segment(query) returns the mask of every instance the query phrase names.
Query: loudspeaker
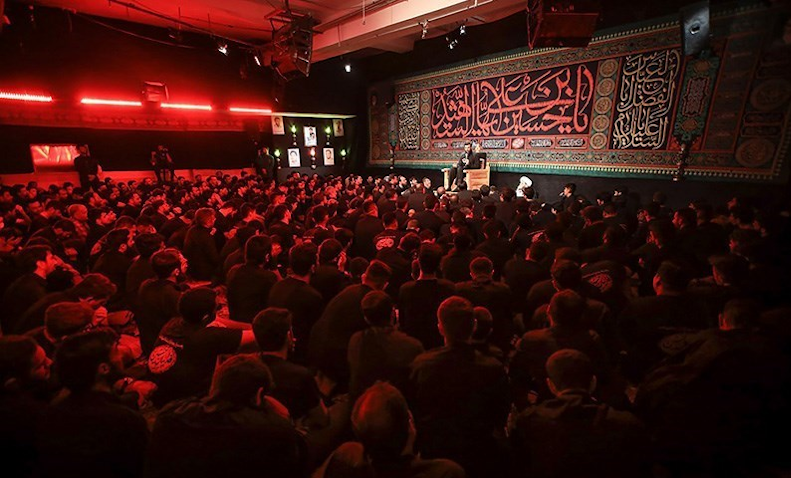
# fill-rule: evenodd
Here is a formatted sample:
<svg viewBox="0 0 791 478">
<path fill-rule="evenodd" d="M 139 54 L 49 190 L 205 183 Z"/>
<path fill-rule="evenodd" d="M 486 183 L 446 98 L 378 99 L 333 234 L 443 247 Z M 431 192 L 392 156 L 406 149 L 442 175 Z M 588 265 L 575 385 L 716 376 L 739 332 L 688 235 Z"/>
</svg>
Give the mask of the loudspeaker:
<svg viewBox="0 0 791 478">
<path fill-rule="evenodd" d="M 303 76 L 309 76 L 312 53 L 312 26 L 313 22 L 311 18 L 307 17 L 299 19 L 295 19 L 277 31 L 274 36 L 273 41 L 274 50 L 271 62 L 273 67 L 278 74 L 287 80 Z"/>
<path fill-rule="evenodd" d="M 710 31 L 710 17 L 709 0 L 682 7 L 680 11 L 680 19 L 682 48 L 684 55 L 694 55 L 698 54 L 709 47 Z"/>
</svg>

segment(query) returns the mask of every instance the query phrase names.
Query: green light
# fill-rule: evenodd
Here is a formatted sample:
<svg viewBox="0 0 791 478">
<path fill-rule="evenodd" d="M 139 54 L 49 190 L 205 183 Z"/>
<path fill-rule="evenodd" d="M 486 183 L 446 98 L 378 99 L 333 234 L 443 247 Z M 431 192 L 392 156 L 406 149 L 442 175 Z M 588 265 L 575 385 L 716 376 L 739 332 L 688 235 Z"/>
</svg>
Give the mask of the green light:
<svg viewBox="0 0 791 478">
<path fill-rule="evenodd" d="M 342 149 L 340 152 L 341 156 L 344 157 L 348 154 L 347 153 L 345 149 Z"/>
<path fill-rule="evenodd" d="M 290 130 L 292 133 L 296 133 L 297 129 L 296 125 L 292 124 L 290 128 Z"/>
<path fill-rule="evenodd" d="M 281 155 L 281 151 L 278 149 L 277 148 L 274 152 L 275 157 L 278 157 L 278 159 Z"/>
<path fill-rule="evenodd" d="M 324 131 L 328 136 L 331 132 L 331 128 L 330 126 L 326 126 Z"/>
</svg>

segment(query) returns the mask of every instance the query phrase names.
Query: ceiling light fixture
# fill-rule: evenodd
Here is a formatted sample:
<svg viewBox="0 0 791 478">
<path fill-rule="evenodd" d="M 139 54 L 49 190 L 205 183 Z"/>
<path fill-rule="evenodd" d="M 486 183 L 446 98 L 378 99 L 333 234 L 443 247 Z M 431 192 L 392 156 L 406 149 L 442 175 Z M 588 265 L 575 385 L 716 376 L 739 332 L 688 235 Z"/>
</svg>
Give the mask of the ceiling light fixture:
<svg viewBox="0 0 791 478">
<path fill-rule="evenodd" d="M 12 92 L 0 91 L 0 100 L 12 100 L 17 101 L 32 102 L 47 103 L 53 101 L 52 97 L 48 95 L 33 95 L 25 93 L 16 93 Z"/>
<path fill-rule="evenodd" d="M 142 102 L 138 101 L 116 100 L 106 99 L 86 98 L 82 98 L 80 103 L 84 105 L 101 105 L 114 106 L 137 107 L 142 107 Z"/>
<path fill-rule="evenodd" d="M 228 50 L 228 46 L 227 42 L 223 42 L 221 41 L 217 43 L 217 48 L 220 53 L 226 56 L 228 56 L 229 52 Z"/>
<path fill-rule="evenodd" d="M 350 63 L 348 62 L 344 64 L 344 69 L 346 73 L 350 73 L 352 71 L 352 67 Z"/>
</svg>

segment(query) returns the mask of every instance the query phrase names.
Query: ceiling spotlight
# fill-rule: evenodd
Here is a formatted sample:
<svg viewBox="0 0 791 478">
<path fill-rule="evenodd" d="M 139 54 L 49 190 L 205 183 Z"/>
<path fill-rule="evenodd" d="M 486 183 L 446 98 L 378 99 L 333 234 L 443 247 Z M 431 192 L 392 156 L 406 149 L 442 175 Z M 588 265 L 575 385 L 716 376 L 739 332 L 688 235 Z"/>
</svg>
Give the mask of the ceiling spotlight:
<svg viewBox="0 0 791 478">
<path fill-rule="evenodd" d="M 347 62 L 344 66 L 344 69 L 346 73 L 350 73 L 352 70 L 352 68 L 351 64 Z"/>
<path fill-rule="evenodd" d="M 257 66 L 262 66 L 262 65 L 261 61 L 258 55 L 254 55 L 254 60 Z"/>
<path fill-rule="evenodd" d="M 418 24 L 422 27 L 421 39 L 425 39 L 427 35 L 428 31 L 428 20 L 425 20 L 422 22 Z"/>
<path fill-rule="evenodd" d="M 218 42 L 217 47 L 218 51 L 222 54 L 226 56 L 228 56 L 228 44 L 225 42 L 220 41 L 222 42 Z"/>
<path fill-rule="evenodd" d="M 459 27 L 459 34 L 461 35 L 465 35 L 466 33 L 466 26 L 467 25 L 463 24 Z"/>
</svg>

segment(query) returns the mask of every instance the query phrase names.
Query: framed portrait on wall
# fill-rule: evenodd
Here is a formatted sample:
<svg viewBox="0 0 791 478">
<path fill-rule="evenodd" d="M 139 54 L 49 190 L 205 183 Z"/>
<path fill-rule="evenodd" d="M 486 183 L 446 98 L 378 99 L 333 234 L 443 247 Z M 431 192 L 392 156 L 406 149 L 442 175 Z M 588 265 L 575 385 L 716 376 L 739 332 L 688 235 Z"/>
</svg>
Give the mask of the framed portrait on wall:
<svg viewBox="0 0 791 478">
<path fill-rule="evenodd" d="M 304 126 L 304 134 L 305 146 L 309 147 L 313 147 L 317 146 L 317 141 L 316 126 Z"/>
<path fill-rule="evenodd" d="M 324 167 L 325 166 L 334 166 L 334 149 L 332 148 L 323 148 Z"/>
<path fill-rule="evenodd" d="M 285 133 L 283 117 L 279 115 L 271 115 L 272 129 L 273 135 L 284 135 Z"/>
<path fill-rule="evenodd" d="M 299 148 L 289 148 L 288 151 L 288 161 L 289 167 L 300 167 L 301 165 L 300 151 Z"/>
<path fill-rule="evenodd" d="M 334 136 L 336 137 L 340 137 L 344 136 L 344 124 L 342 119 L 334 119 L 332 120 L 333 124 L 333 128 Z"/>
</svg>

